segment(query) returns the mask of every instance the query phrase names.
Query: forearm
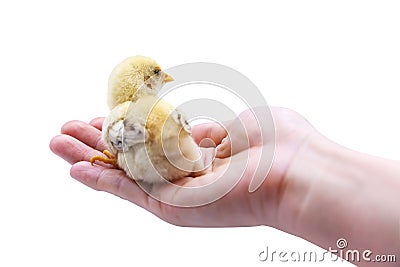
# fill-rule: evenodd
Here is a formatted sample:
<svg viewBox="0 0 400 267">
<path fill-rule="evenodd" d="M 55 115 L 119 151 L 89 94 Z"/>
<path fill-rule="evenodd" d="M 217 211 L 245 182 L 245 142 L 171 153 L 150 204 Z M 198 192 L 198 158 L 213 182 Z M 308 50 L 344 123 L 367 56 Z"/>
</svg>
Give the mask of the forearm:
<svg viewBox="0 0 400 267">
<path fill-rule="evenodd" d="M 334 143 L 317 134 L 310 138 L 308 142 L 302 146 L 294 158 L 287 173 L 286 179 L 293 182 L 288 185 L 287 192 L 293 192 L 293 196 L 286 196 L 289 201 L 285 203 L 287 210 L 287 217 L 291 216 L 292 221 L 288 226 L 288 231 L 323 247 L 337 249 L 336 243 L 339 238 L 347 239 L 349 249 L 370 250 L 375 254 L 395 254 L 400 262 L 400 191 L 400 166 L 398 162 L 379 158 L 349 150 Z"/>
</svg>

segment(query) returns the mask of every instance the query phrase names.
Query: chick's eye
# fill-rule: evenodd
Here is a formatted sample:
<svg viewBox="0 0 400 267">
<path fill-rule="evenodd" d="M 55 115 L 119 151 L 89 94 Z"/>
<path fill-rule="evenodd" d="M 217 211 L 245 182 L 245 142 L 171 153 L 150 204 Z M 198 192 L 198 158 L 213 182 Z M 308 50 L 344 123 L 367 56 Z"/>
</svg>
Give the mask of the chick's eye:
<svg viewBox="0 0 400 267">
<path fill-rule="evenodd" d="M 159 74 L 161 70 L 157 68 L 155 69 L 154 70 L 154 74 L 157 75 Z"/>
</svg>

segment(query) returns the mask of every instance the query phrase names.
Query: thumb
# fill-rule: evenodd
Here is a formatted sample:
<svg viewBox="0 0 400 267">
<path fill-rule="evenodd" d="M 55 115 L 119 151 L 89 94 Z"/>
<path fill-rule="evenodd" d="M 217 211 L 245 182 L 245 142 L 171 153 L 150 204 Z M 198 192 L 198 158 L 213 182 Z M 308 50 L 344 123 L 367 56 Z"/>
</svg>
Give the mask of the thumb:
<svg viewBox="0 0 400 267">
<path fill-rule="evenodd" d="M 205 123 L 193 126 L 192 129 L 192 136 L 197 144 L 200 145 L 202 141 L 203 140 L 207 139 L 211 139 L 213 141 L 215 145 L 219 145 L 223 139 L 227 136 L 227 132 L 224 125 L 228 125 L 230 123 L 229 122 L 221 124 L 213 122 L 209 123 Z M 208 142 L 203 142 L 206 143 Z"/>
</svg>

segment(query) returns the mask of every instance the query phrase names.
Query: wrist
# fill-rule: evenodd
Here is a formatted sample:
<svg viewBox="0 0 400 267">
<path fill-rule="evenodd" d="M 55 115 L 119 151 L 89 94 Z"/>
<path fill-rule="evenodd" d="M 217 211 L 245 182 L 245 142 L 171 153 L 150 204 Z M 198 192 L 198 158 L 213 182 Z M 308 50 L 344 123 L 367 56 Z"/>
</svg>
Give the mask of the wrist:
<svg viewBox="0 0 400 267">
<path fill-rule="evenodd" d="M 302 235 L 309 228 L 315 229 L 322 224 L 326 225 L 326 223 L 318 220 L 325 218 L 324 216 L 318 216 L 323 212 L 327 212 L 328 207 L 334 205 L 338 205 L 341 198 L 340 195 L 350 195 L 351 189 L 355 186 L 353 181 L 344 179 L 339 175 L 334 174 L 341 169 L 338 162 L 344 155 L 343 147 L 339 146 L 317 132 L 313 132 L 296 150 L 296 152 L 292 157 L 282 178 L 280 192 L 281 190 L 279 205 L 277 222 L 280 229 L 296 235 Z"/>
<path fill-rule="evenodd" d="M 307 140 L 300 148 L 292 160 L 285 177 L 288 182 L 286 197 L 282 201 L 282 208 L 280 212 L 287 219 L 285 231 L 301 237 L 327 249 L 331 247 L 337 250 L 336 241 L 342 237 L 348 241 L 349 249 L 369 249 L 376 253 L 387 253 L 399 248 L 400 243 L 399 230 L 399 218 L 398 208 L 400 203 L 397 192 L 400 184 L 397 178 L 400 169 L 398 164 L 393 161 L 382 159 L 347 149 L 316 133 Z"/>
<path fill-rule="evenodd" d="M 356 179 L 349 179 L 348 175 L 343 175 L 343 173 L 348 171 L 343 161 L 348 155 L 346 149 L 335 143 L 318 133 L 307 139 L 293 158 L 287 172 L 285 179 L 291 182 L 290 194 L 291 196 L 286 204 L 288 213 L 287 217 L 291 218 L 288 227 L 290 232 L 318 244 L 334 245 L 336 240 L 341 237 L 337 230 L 344 228 L 347 219 L 342 211 L 346 209 L 346 204 L 349 196 L 353 196 L 361 182 Z"/>
</svg>

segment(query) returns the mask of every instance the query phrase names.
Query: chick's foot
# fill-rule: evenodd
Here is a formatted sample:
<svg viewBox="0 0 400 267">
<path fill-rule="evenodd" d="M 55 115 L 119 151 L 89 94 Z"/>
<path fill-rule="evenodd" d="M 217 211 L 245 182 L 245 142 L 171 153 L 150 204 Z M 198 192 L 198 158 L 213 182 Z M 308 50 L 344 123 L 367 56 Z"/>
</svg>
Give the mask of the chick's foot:
<svg viewBox="0 0 400 267">
<path fill-rule="evenodd" d="M 107 164 L 111 164 L 115 166 L 116 167 L 118 167 L 117 160 L 115 156 L 110 152 L 108 150 L 104 150 L 103 153 L 106 157 L 98 155 L 91 157 L 89 161 L 93 166 L 96 161 L 100 161 L 103 162 Z"/>
</svg>

